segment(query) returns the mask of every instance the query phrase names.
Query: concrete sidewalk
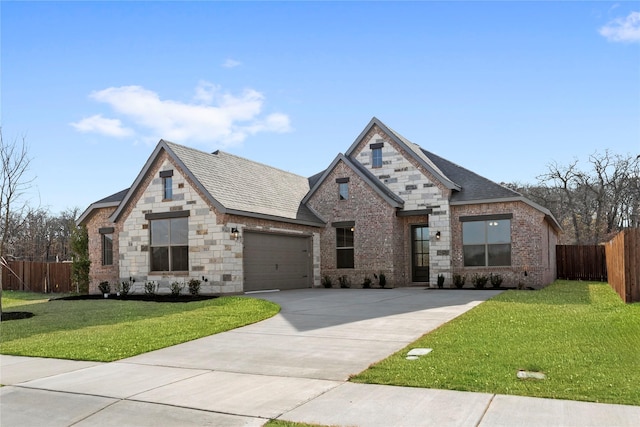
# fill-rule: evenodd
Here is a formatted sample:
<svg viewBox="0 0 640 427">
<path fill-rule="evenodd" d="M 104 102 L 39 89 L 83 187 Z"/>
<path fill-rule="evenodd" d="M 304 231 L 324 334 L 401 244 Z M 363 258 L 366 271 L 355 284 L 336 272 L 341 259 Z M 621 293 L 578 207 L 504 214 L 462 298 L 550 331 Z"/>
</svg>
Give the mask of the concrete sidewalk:
<svg viewBox="0 0 640 427">
<path fill-rule="evenodd" d="M 421 289 L 367 290 L 328 290 L 311 289 L 254 295 L 279 303 L 283 309 L 277 316 L 256 324 L 112 363 L 75 362 L 63 360 L 0 356 L 0 415 L 0 425 L 5 426 L 173 426 L 204 425 L 227 426 L 262 426 L 269 418 L 329 425 L 356 426 L 561 426 L 637 426 L 640 421 L 640 407 L 437 390 L 347 383 L 348 376 L 366 369 L 371 364 L 404 347 L 422 335 L 495 295 L 496 291 L 426 291 Z"/>
</svg>

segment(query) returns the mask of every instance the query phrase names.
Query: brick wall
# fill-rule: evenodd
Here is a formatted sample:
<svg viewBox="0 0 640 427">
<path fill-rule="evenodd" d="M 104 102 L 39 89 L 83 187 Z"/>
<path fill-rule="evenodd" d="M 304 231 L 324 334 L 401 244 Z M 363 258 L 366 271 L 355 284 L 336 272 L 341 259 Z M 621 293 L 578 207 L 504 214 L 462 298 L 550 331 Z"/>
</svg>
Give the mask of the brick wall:
<svg viewBox="0 0 640 427">
<path fill-rule="evenodd" d="M 411 282 L 411 225 L 428 224 L 430 231 L 430 250 L 429 254 L 430 274 L 430 284 L 435 287 L 437 275 L 443 274 L 449 281 L 451 277 L 451 251 L 450 215 L 449 202 L 450 190 L 445 187 L 421 164 L 414 159 L 415 153 L 410 153 L 395 143 L 393 139 L 385 133 L 376 125 L 367 133 L 353 151 L 351 157 L 367 168 L 386 186 L 404 200 L 404 211 L 432 209 L 432 213 L 428 217 L 408 219 L 403 220 L 401 233 L 403 237 L 401 241 L 404 259 L 396 260 L 395 265 L 403 265 L 402 283 L 406 284 Z M 383 165 L 379 168 L 372 168 L 370 143 L 384 143 L 382 150 Z M 441 236 L 439 240 L 434 237 L 439 230 Z"/>
<path fill-rule="evenodd" d="M 94 209 L 94 210 L 85 222 L 88 234 L 88 250 L 91 263 L 90 268 L 90 278 L 89 293 L 98 293 L 98 284 L 103 281 L 108 281 L 111 283 L 117 283 L 119 278 L 119 272 L 118 261 L 119 257 L 118 244 L 118 238 L 117 225 L 109 221 L 109 218 L 116 208 L 113 207 Z M 113 265 L 102 266 L 102 236 L 99 232 L 99 229 L 105 227 L 114 227 L 113 240 Z"/>
<path fill-rule="evenodd" d="M 471 286 L 470 277 L 474 274 L 489 275 L 490 273 L 499 274 L 504 278 L 503 286 L 517 286 L 520 282 L 523 286 L 538 287 L 546 285 L 555 279 L 555 247 L 557 240 L 557 234 L 548 224 L 543 213 L 521 201 L 489 203 L 473 205 L 460 205 L 452 206 L 452 233 L 453 237 L 452 254 L 453 272 L 467 276 L 467 286 Z M 511 266 L 502 267 L 464 267 L 463 261 L 461 216 L 489 215 L 492 214 L 512 214 L 511 225 Z"/>
<path fill-rule="evenodd" d="M 405 269 L 401 260 L 403 253 L 399 248 L 403 248 L 402 223 L 395 215 L 395 210 L 352 170 L 342 162 L 339 162 L 323 183 L 312 196 L 308 204 L 312 208 L 328 223 L 322 231 L 320 241 L 321 275 L 331 277 L 335 285 L 339 276 L 347 275 L 354 287 L 361 285 L 365 276 L 374 279 L 373 274 L 383 272 L 387 278 L 387 284 L 394 286 L 401 279 Z M 336 231 L 331 222 L 354 221 L 354 269 L 336 269 Z M 337 178 L 349 178 L 349 200 L 339 200 Z"/>
</svg>

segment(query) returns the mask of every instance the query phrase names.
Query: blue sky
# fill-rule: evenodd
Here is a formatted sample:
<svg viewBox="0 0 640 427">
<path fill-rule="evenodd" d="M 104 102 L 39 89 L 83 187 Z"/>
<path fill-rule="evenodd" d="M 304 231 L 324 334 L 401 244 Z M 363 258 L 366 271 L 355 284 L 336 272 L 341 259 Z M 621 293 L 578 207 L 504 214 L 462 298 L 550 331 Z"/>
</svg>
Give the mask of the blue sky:
<svg viewBox="0 0 640 427">
<path fill-rule="evenodd" d="M 80 2 L 0 2 L 1 23 L 1 124 L 5 142 L 25 138 L 32 161 L 29 175 L 36 178 L 28 195 L 31 206 L 47 208 L 54 214 L 73 207 L 85 208 L 91 203 L 130 186 L 160 138 L 208 151 L 219 149 L 305 176 L 315 175 L 349 147 L 374 115 L 414 143 L 497 182 L 535 183 L 551 161 L 565 164 L 576 158 L 584 163 L 590 154 L 607 149 L 619 154 L 640 153 L 640 2 Z"/>
</svg>

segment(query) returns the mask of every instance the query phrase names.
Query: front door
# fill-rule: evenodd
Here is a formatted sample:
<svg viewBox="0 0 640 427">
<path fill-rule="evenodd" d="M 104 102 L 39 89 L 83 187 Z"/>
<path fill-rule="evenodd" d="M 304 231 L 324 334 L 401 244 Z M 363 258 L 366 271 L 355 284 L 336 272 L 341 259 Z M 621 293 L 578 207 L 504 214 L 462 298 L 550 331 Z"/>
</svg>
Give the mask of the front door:
<svg viewBox="0 0 640 427">
<path fill-rule="evenodd" d="M 428 225 L 418 225 L 416 226 L 412 226 L 412 282 L 429 282 L 429 229 Z"/>
</svg>

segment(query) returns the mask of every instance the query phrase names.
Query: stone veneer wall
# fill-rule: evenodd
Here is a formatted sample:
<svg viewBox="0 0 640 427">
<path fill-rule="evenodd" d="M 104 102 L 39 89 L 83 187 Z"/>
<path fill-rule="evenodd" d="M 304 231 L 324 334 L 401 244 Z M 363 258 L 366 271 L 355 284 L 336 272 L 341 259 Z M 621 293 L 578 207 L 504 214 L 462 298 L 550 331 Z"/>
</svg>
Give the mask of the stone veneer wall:
<svg viewBox="0 0 640 427">
<path fill-rule="evenodd" d="M 322 261 L 321 275 L 332 277 L 334 286 L 338 286 L 338 277 L 345 275 L 349 278 L 353 287 L 359 287 L 366 276 L 374 280 L 373 274 L 384 273 L 389 286 L 397 286 L 402 277 L 404 269 L 398 263 L 398 239 L 402 239 L 400 222 L 395 215 L 395 210 L 384 200 L 350 168 L 340 161 L 323 183 L 312 196 L 308 203 L 328 224 L 321 233 L 320 246 L 320 257 Z M 336 269 L 336 229 L 330 224 L 342 221 L 354 221 L 354 269 Z M 349 178 L 349 200 L 339 200 L 337 178 Z"/>
<path fill-rule="evenodd" d="M 158 285 L 158 293 L 168 293 L 173 282 L 177 281 L 186 283 L 192 278 L 201 280 L 201 293 L 242 293 L 242 244 L 232 239 L 230 231 L 233 224 L 218 224 L 215 211 L 194 188 L 179 168 L 174 165 L 166 155 L 161 155 L 140 186 L 139 194 L 135 195 L 122 219 L 122 228 L 120 236 L 120 271 L 121 281 L 131 277 L 135 279 L 134 292 L 144 292 L 144 282 L 155 281 Z M 149 222 L 144 216 L 150 213 L 158 213 L 189 210 L 189 272 L 155 273 L 149 271 Z M 173 196 L 171 200 L 163 200 L 163 185 L 158 171 L 173 170 Z"/>
<path fill-rule="evenodd" d="M 468 276 L 465 286 L 471 286 L 470 277 L 474 274 L 500 274 L 504 279 L 503 286 L 515 286 L 520 285 L 539 288 L 549 283 L 555 279 L 555 245 L 557 241 L 557 233 L 548 224 L 543 213 L 523 202 L 513 202 L 488 203 L 473 205 L 458 205 L 452 206 L 453 258 L 453 269 L 455 273 Z M 511 266 L 501 267 L 464 267 L 463 262 L 462 239 L 462 224 L 459 219 L 462 216 L 488 215 L 512 213 L 511 222 Z"/>
<path fill-rule="evenodd" d="M 438 274 L 443 274 L 447 280 L 451 280 L 451 240 L 449 198 L 450 191 L 439 183 L 432 174 L 412 158 L 412 154 L 407 152 L 395 143 L 389 136 L 375 125 L 362 140 L 353 152 L 352 157 L 367 168 L 391 190 L 405 201 L 404 211 L 433 209 L 428 218 L 406 220 L 403 232 L 405 236 L 405 259 L 404 276 L 407 281 L 411 282 L 411 225 L 424 224 L 428 223 L 430 230 L 430 284 L 435 287 Z M 372 151 L 369 144 L 383 142 L 382 152 L 383 165 L 379 168 L 372 168 L 371 163 Z M 441 234 L 441 238 L 436 240 L 435 235 L 438 230 Z"/>
<path fill-rule="evenodd" d="M 135 194 L 120 221 L 121 226 L 120 243 L 120 280 L 125 280 L 131 277 L 135 279 L 133 291 L 139 293 L 144 291 L 144 282 L 155 281 L 159 286 L 159 292 L 168 294 L 172 282 L 177 281 L 187 283 L 192 277 L 201 280 L 201 293 L 216 294 L 230 294 L 243 292 L 243 246 L 241 238 L 237 240 L 231 236 L 231 228 L 239 228 L 241 237 L 245 229 L 265 230 L 281 233 L 302 233 L 313 235 L 314 262 L 314 281 L 319 287 L 320 279 L 319 233 L 318 228 L 238 216 L 221 214 L 211 207 L 180 168 L 173 164 L 167 155 L 163 153 L 152 167 L 140 186 L 139 194 Z M 148 213 L 157 213 L 189 210 L 189 272 L 155 274 L 149 271 L 149 239 L 148 220 L 144 217 Z M 165 170 L 173 170 L 173 200 L 162 200 L 163 195 L 162 180 L 159 176 L 159 172 Z"/>
<path fill-rule="evenodd" d="M 118 260 L 119 256 L 117 225 L 109 220 L 109 218 L 116 208 L 114 207 L 108 207 L 94 210 L 85 222 L 88 234 L 88 250 L 91 263 L 90 268 L 90 278 L 89 293 L 99 293 L 98 284 L 103 281 L 108 281 L 111 283 L 117 283 L 119 276 Z M 113 265 L 102 266 L 102 235 L 99 233 L 99 229 L 105 227 L 114 227 L 113 240 Z"/>
</svg>

